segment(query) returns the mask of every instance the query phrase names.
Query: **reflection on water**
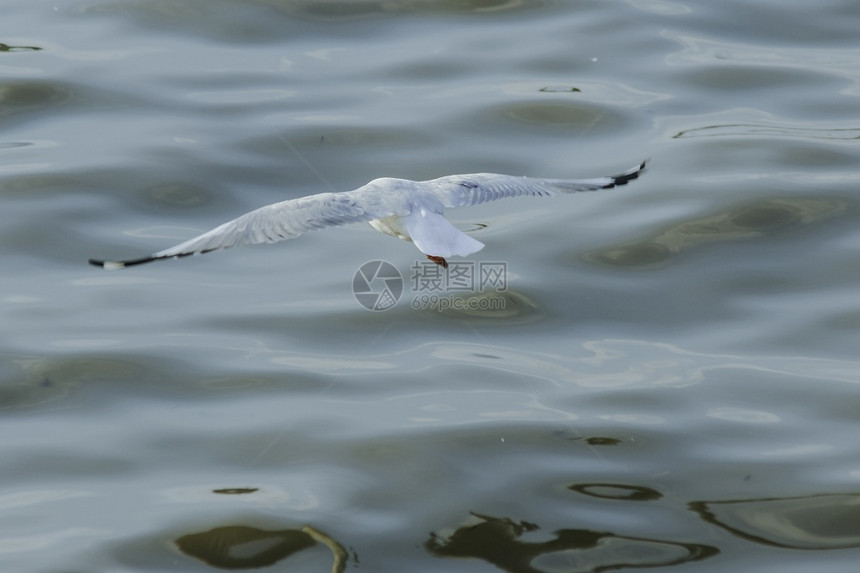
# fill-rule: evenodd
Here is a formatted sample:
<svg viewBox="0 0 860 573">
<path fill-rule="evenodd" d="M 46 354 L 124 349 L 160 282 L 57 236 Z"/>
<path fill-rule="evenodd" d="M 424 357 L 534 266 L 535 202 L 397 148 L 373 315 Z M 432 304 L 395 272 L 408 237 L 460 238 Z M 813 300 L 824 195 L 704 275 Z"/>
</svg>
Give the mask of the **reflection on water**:
<svg viewBox="0 0 860 573">
<path fill-rule="evenodd" d="M 575 128 L 587 130 L 589 134 L 620 132 L 631 122 L 627 116 L 603 104 L 582 101 L 575 104 L 556 101 L 520 101 L 513 103 L 506 103 L 490 109 L 486 112 L 484 121 L 489 125 L 499 126 L 499 119 L 512 123 L 518 130 L 536 130 L 545 136 L 548 130 L 566 133 Z"/>
<path fill-rule="evenodd" d="M 310 526 L 306 526 L 300 529 L 288 529 L 273 531 L 268 531 L 254 527 L 238 525 L 232 525 L 215 528 L 205 532 L 184 535 L 175 540 L 176 545 L 183 553 L 220 569 L 252 569 L 272 566 L 296 553 L 320 543 L 330 549 L 333 556 L 332 573 L 340 573 L 345 569 L 348 559 L 348 554 L 342 546 L 324 533 Z"/>
<path fill-rule="evenodd" d="M 818 381 L 822 380 L 858 383 L 856 362 L 793 356 L 745 356 L 693 352 L 674 345 L 636 340 L 607 340 L 587 341 L 578 348 L 571 347 L 567 355 L 530 351 L 523 348 L 494 344 L 489 353 L 487 344 L 466 342 L 454 344 L 432 342 L 413 346 L 389 353 L 369 353 L 335 356 L 278 348 L 251 347 L 235 349 L 242 355 L 254 356 L 258 363 L 266 362 L 299 370 L 347 377 L 374 374 L 378 383 L 387 376 L 402 377 L 419 372 L 432 373 L 453 365 L 482 367 L 489 372 L 518 372 L 534 380 L 541 380 L 554 387 L 612 388 L 679 387 L 697 384 L 721 372 L 771 373 L 792 378 L 803 377 Z"/>
<path fill-rule="evenodd" d="M 809 79 L 811 71 L 820 72 L 825 71 L 845 78 L 853 84 L 857 84 L 856 57 L 856 50 L 820 51 L 792 45 L 761 45 L 749 42 L 738 42 L 723 38 L 704 35 L 693 35 L 665 29 L 660 35 L 680 45 L 681 50 L 667 57 L 667 64 L 690 69 L 705 69 L 716 65 L 746 67 L 752 70 L 771 69 L 784 69 L 803 70 Z M 726 84 L 727 89 L 732 84 Z"/>
<path fill-rule="evenodd" d="M 661 266 L 669 263 L 683 252 L 702 245 L 713 242 L 747 239 L 766 236 L 785 230 L 797 228 L 822 222 L 845 212 L 853 205 L 849 201 L 837 199 L 814 199 L 793 198 L 789 199 L 768 199 L 742 205 L 724 212 L 679 223 L 651 237 L 626 245 L 593 251 L 584 255 L 585 259 L 592 262 L 617 266 L 648 267 Z"/>
<path fill-rule="evenodd" d="M 235 495 L 250 494 L 258 491 L 260 488 L 224 488 L 220 489 L 213 490 L 213 493 L 225 495 Z"/>
<path fill-rule="evenodd" d="M 25 51 L 38 51 L 43 49 L 41 47 L 33 46 L 14 46 L 8 45 L 4 43 L 0 43 L 0 52 Z"/>
<path fill-rule="evenodd" d="M 653 501 L 663 498 L 662 494 L 654 489 L 643 486 L 637 486 L 621 484 L 599 483 L 583 483 L 569 486 L 570 489 L 579 493 L 597 498 L 630 501 Z"/>
<path fill-rule="evenodd" d="M 593 436 L 585 439 L 586 443 L 592 446 L 616 446 L 621 444 L 622 440 L 616 438 L 599 436 Z"/>
<path fill-rule="evenodd" d="M 81 96 L 80 91 L 70 85 L 65 85 L 55 82 L 28 81 L 6 81 L 0 88 L 0 117 L 9 117 L 25 112 L 30 112 L 44 109 L 67 103 Z"/>
<path fill-rule="evenodd" d="M 271 566 L 297 552 L 316 544 L 309 534 L 300 530 L 291 529 L 276 531 L 265 531 L 257 528 L 244 526 L 223 526 L 204 532 L 185 535 L 176 540 L 177 547 L 184 553 L 215 567 L 226 569 L 236 569 L 255 568 Z"/>
<path fill-rule="evenodd" d="M 538 92 L 551 93 L 579 93 L 583 91 L 576 87 L 560 86 L 546 86 L 539 89 Z"/>
<path fill-rule="evenodd" d="M 725 125 L 715 125 L 693 128 L 681 131 L 672 137 L 675 138 L 729 136 L 740 137 L 758 135 L 765 135 L 783 137 L 794 137 L 806 139 L 843 140 L 853 140 L 860 139 L 860 128 L 818 128 L 755 124 L 727 124 Z"/>
<path fill-rule="evenodd" d="M 114 384 L 128 382 L 133 384 L 145 380 L 153 384 L 157 384 L 164 379 L 161 373 L 141 364 L 136 361 L 118 357 L 101 359 L 55 357 L 51 358 L 23 355 L 7 355 L 2 358 L 11 368 L 11 373 L 0 390 L 0 411 L 8 409 L 26 409 L 61 404 L 76 391 L 106 383 Z"/>
<path fill-rule="evenodd" d="M 520 292 L 512 290 L 500 293 L 490 292 L 482 292 L 462 297 L 452 298 L 447 298 L 447 304 L 428 305 L 427 310 L 447 318 L 459 316 L 489 320 L 500 321 L 506 324 L 523 324 L 537 321 L 544 317 L 545 313 L 535 301 Z M 420 298 L 416 297 L 417 302 L 421 302 Z M 444 297 L 437 302 L 444 302 Z"/>
<path fill-rule="evenodd" d="M 676 565 L 709 558 L 718 554 L 720 550 L 711 546 L 629 536 L 585 529 L 562 529 L 554 532 L 554 539 L 542 542 L 530 542 L 518 540 L 523 534 L 541 529 L 537 524 L 471 513 L 472 518 L 469 523 L 459 527 L 451 534 L 443 537 L 433 532 L 424 545 L 427 550 L 440 557 L 474 558 L 483 560 L 511 573 L 540 573 L 549 571 L 582 572 L 596 572 L 611 569 L 657 567 Z"/>
<path fill-rule="evenodd" d="M 300 21 L 304 19 L 333 22 L 370 18 L 382 15 L 439 14 L 475 14 L 511 11 L 523 11 L 543 9 L 554 4 L 545 0 L 442 0 L 438 1 L 412 0 L 393 2 L 378 0 L 325 1 L 315 0 L 301 0 L 286 2 L 267 1 L 254 3 L 269 9 L 272 15 L 271 21 L 285 22 L 284 15 Z M 219 9 L 216 5 L 181 2 L 174 0 L 159 0 L 116 3 L 96 3 L 77 8 L 83 14 L 115 14 L 128 17 L 129 12 L 140 18 L 150 18 L 162 26 L 176 26 L 180 22 L 194 29 L 194 21 L 208 22 L 211 27 L 213 20 L 225 26 L 230 23 L 241 22 L 247 26 L 254 24 L 262 26 L 257 20 L 243 20 L 244 11 L 237 14 L 235 10 Z M 227 37 L 234 39 L 242 30 L 234 30 Z"/>
<path fill-rule="evenodd" d="M 823 494 L 804 497 L 692 502 L 689 507 L 707 521 L 724 528 L 738 537 L 755 543 L 795 549 L 839 549 L 860 547 L 860 494 Z"/>
<path fill-rule="evenodd" d="M 339 19 L 370 16 L 375 14 L 392 13 L 418 14 L 425 13 L 453 14 L 495 12 L 513 10 L 535 9 L 543 7 L 549 4 L 544 0 L 527 2 L 523 0 L 443 0 L 428 2 L 421 0 L 409 0 L 398 2 L 391 2 L 376 0 L 363 0 L 348 2 L 322 2 L 311 0 L 301 0 L 287 4 L 289 10 L 318 18 L 331 19 Z"/>
</svg>

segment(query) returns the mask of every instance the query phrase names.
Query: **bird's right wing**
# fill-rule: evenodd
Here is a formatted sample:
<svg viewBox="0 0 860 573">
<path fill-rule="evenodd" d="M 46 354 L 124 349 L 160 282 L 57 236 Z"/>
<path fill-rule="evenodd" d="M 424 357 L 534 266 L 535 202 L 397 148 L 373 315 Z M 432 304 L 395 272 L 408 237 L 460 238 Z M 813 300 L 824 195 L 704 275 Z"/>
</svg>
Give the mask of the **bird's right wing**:
<svg viewBox="0 0 860 573">
<path fill-rule="evenodd" d="M 525 177 L 486 173 L 448 176 L 425 182 L 431 189 L 431 193 L 441 201 L 445 207 L 456 207 L 467 206 L 509 197 L 526 196 L 551 196 L 559 192 L 565 193 L 609 189 L 625 184 L 639 177 L 646 167 L 646 160 L 634 167 L 616 175 L 586 179 L 549 179 Z"/>
<path fill-rule="evenodd" d="M 186 256 L 246 244 L 271 243 L 296 237 L 305 232 L 326 227 L 374 219 L 349 193 L 323 193 L 315 195 L 284 201 L 259 208 L 189 240 L 142 258 L 118 261 L 88 260 L 91 264 L 108 269 L 117 269 L 162 259 Z"/>
</svg>

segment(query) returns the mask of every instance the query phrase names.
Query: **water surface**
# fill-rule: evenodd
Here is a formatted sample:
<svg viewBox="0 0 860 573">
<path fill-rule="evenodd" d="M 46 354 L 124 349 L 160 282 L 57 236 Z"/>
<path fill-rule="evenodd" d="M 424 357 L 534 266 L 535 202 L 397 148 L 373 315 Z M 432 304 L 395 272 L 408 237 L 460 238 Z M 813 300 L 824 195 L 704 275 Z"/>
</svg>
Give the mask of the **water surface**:
<svg viewBox="0 0 860 573">
<path fill-rule="evenodd" d="M 5 36 L 0 37 L 0 313 L 0 564 L 18 572 L 280 570 L 581 572 L 610 569 L 793 571 L 854 569 L 860 545 L 860 458 L 857 447 L 860 209 L 857 198 L 860 76 L 857 11 L 851 2 L 502 1 L 98 1 L 69 3 L 13 2 L 4 10 Z M 416 249 L 361 225 L 328 230 L 277 245 L 240 249 L 108 273 L 86 265 L 86 259 L 145 256 L 266 203 L 332 190 L 349 190 L 381 175 L 418 179 L 481 171 L 561 178 L 602 175 L 623 170 L 649 156 L 649 170 L 638 182 L 610 192 L 493 203 L 449 213 L 488 247 L 459 264 L 504 266 L 504 285 L 429 293 L 415 287 Z M 367 261 L 387 261 L 403 275 L 403 293 L 392 309 L 369 312 L 352 295 L 354 273 Z M 420 304 L 425 294 L 439 295 L 451 309 Z"/>
</svg>

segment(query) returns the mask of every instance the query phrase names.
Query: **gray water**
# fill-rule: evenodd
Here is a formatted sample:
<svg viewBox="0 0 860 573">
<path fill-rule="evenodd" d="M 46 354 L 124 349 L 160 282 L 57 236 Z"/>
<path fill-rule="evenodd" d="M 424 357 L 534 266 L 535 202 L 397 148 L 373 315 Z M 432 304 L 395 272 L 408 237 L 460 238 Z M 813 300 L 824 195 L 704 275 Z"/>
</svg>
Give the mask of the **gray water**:
<svg viewBox="0 0 860 573">
<path fill-rule="evenodd" d="M 432 0 L 393 1 L 75 0 L 61 3 L 15 0 L 4 4 L 0 40 L 0 570 L 41 573 L 220 570 L 426 572 L 727 571 L 854 571 L 860 554 L 860 453 L 856 439 L 860 405 L 860 261 L 860 148 L 860 10 L 852 0 L 771 2 Z M 450 219 L 488 246 L 471 257 L 451 260 L 475 278 L 481 268 L 502 270 L 500 283 L 421 288 L 425 264 L 414 247 L 359 224 L 315 233 L 276 245 L 244 248 L 109 272 L 86 265 L 86 259 L 146 256 L 266 203 L 332 190 L 350 190 L 382 175 L 418 179 L 482 171 L 557 178 L 615 174 L 648 157 L 644 177 L 614 191 L 504 201 L 449 212 Z M 367 311 L 352 294 L 354 273 L 368 261 L 388 261 L 402 277 L 403 293 L 388 311 Z"/>
</svg>

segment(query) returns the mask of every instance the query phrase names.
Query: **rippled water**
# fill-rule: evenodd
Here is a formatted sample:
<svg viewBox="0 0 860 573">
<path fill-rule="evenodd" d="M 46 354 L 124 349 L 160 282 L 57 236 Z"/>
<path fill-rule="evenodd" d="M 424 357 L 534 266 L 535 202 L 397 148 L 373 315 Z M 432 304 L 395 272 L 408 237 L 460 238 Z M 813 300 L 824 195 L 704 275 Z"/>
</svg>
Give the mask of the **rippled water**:
<svg viewBox="0 0 860 573">
<path fill-rule="evenodd" d="M 17 0 L 4 8 L 0 55 L 0 309 L 0 563 L 4 572 L 286 570 L 582 572 L 627 569 L 718 571 L 852 571 L 860 554 L 860 458 L 855 434 L 860 402 L 858 141 L 860 137 L 860 14 L 853 2 L 745 2 L 441 0 L 379 1 L 122 0 L 55 3 Z M 496 268 L 502 281 L 431 287 L 415 247 L 358 225 L 310 234 L 293 241 L 108 272 L 85 265 L 87 257 L 136 257 L 162 249 L 263 204 L 324 191 L 352 189 L 380 175 L 417 179 L 483 171 L 561 178 L 617 173 L 650 156 L 649 171 L 631 185 L 610 192 L 501 202 L 450 212 L 450 218 L 488 246 L 471 258 L 452 260 L 466 274 Z M 390 262 L 402 278 L 402 293 L 392 309 L 369 312 L 353 297 L 354 275 L 368 261 Z"/>
</svg>

